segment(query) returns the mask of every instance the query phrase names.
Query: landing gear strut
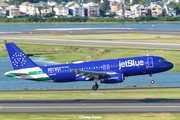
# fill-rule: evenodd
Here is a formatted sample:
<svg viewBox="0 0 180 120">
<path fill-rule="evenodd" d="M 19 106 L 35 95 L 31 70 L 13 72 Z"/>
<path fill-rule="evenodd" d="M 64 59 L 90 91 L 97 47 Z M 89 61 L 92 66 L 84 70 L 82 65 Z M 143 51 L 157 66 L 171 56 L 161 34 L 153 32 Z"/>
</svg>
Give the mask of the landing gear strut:
<svg viewBox="0 0 180 120">
<path fill-rule="evenodd" d="M 152 77 L 152 74 L 148 75 L 150 76 L 151 84 L 154 84 L 155 82 Z"/>
<path fill-rule="evenodd" d="M 97 90 L 99 86 L 97 83 L 97 79 L 96 81 L 95 79 L 94 84 L 92 87 L 92 90 Z"/>
</svg>

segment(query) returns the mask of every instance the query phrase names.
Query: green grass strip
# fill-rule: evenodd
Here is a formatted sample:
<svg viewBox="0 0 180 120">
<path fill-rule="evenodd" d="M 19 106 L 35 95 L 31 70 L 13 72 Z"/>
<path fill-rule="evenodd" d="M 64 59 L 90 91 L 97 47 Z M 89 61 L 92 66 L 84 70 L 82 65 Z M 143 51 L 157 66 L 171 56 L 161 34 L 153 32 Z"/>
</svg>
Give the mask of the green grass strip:
<svg viewBox="0 0 180 120">
<path fill-rule="evenodd" d="M 0 114 L 0 119 L 3 120 L 179 120 L 180 118 L 180 114 L 176 113 L 124 113 L 120 114 Z"/>
<path fill-rule="evenodd" d="M 89 88 L 89 90 L 70 91 L 26 91 L 14 92 L 10 91 L 6 92 L 0 92 L 1 99 L 94 99 L 113 98 L 117 99 L 122 98 L 179 98 L 180 92 L 180 88 L 169 88 L 155 89 L 157 88 L 151 89 L 139 89 L 121 90 L 100 90 L 94 91 Z M 27 89 L 26 87 L 25 89 Z"/>
</svg>

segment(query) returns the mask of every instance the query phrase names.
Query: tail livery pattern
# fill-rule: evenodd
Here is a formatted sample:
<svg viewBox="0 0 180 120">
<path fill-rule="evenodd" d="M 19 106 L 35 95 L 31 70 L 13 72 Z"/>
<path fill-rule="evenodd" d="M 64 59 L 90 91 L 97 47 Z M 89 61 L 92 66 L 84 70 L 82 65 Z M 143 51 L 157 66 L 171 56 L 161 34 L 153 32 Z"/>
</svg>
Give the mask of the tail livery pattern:
<svg viewBox="0 0 180 120">
<path fill-rule="evenodd" d="M 27 68 L 33 67 L 37 67 L 38 65 L 35 64 L 26 54 L 13 43 L 11 42 L 7 42 L 5 43 L 7 51 L 9 55 L 12 65 L 14 69 L 15 70 Z"/>
</svg>

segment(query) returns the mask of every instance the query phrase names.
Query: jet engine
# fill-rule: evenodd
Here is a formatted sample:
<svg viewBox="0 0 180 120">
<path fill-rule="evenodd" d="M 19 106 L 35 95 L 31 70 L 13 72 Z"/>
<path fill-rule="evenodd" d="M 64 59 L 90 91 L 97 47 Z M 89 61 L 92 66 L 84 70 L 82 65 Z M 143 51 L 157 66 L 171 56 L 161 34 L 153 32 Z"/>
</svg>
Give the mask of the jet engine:
<svg viewBox="0 0 180 120">
<path fill-rule="evenodd" d="M 118 83 L 123 82 L 124 78 L 124 76 L 121 72 L 120 74 L 112 74 L 103 78 L 104 79 L 100 79 L 100 82 L 103 83 L 109 84 L 114 83 Z"/>
</svg>

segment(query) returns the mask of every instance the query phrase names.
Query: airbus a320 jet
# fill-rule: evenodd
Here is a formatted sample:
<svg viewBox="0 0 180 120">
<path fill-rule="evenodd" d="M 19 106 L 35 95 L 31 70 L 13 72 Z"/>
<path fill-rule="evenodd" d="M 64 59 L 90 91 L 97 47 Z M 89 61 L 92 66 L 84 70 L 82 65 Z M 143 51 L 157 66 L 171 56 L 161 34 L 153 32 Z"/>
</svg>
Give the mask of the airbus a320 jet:
<svg viewBox="0 0 180 120">
<path fill-rule="evenodd" d="M 152 85 L 155 82 L 152 78 L 152 74 L 157 73 L 163 72 L 169 70 L 173 68 L 173 63 L 169 62 L 162 57 L 158 56 L 141 56 L 125 58 L 120 58 L 104 60 L 90 61 L 86 62 L 82 61 L 74 62 L 70 63 L 53 65 L 49 66 L 42 66 L 38 65 L 31 60 L 25 53 L 12 42 L 5 42 L 5 45 L 11 61 L 14 70 L 5 73 L 5 76 L 15 78 L 37 81 L 45 81 L 50 82 L 48 81 L 57 82 L 63 82 L 86 81 L 94 81 L 94 85 L 92 87 L 93 90 L 97 90 L 99 86 L 98 86 L 97 82 L 108 84 L 119 83 L 123 82 L 125 79 L 125 77 L 138 75 L 142 75 L 146 74 L 150 75 Z"/>
</svg>

